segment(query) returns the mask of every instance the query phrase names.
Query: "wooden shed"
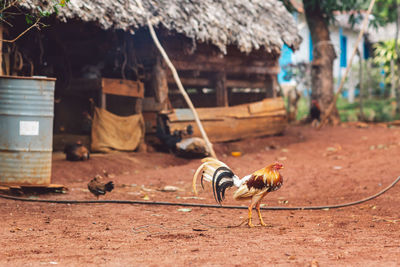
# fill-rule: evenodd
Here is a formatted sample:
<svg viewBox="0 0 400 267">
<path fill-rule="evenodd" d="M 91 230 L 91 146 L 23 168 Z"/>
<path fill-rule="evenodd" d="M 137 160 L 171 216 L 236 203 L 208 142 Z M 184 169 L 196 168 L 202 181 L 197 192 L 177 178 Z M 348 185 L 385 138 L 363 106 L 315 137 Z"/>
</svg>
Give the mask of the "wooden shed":
<svg viewBox="0 0 400 267">
<path fill-rule="evenodd" d="M 116 1 L 106 0 L 95 0 L 91 1 L 71 0 L 67 6 L 60 9 L 58 14 L 43 21 L 50 26 L 39 31 L 32 31 L 12 45 L 7 45 L 3 50 L 11 59 L 20 52 L 22 61 L 18 69 L 11 63 L 6 67 L 9 74 L 57 77 L 54 133 L 60 135 L 72 134 L 87 135 L 85 121 L 91 105 L 101 106 L 120 116 L 143 113 L 147 134 L 154 134 L 156 130 L 156 117 L 160 114 L 167 116 L 171 130 L 177 129 L 191 123 L 192 117 L 181 115 L 187 113 L 186 105 L 179 94 L 170 72 L 166 67 L 151 39 L 145 21 L 147 15 L 152 22 L 161 42 L 178 71 L 183 83 L 195 106 L 199 108 L 200 118 L 204 119 L 212 141 L 225 141 L 245 137 L 281 133 L 286 125 L 286 116 L 282 98 L 276 97 L 278 92 L 277 76 L 279 69 L 278 61 L 283 43 L 296 50 L 301 40 L 293 17 L 279 0 L 190 1 L 180 0 L 161 1 L 157 0 L 143 0 L 144 11 L 139 8 L 135 0 Z M 21 7 L 34 13 L 38 6 L 45 10 L 51 7 L 38 0 L 27 0 L 20 3 Z M 223 136 L 217 131 L 214 135 L 212 129 L 224 122 L 233 134 Z M 5 34 L 10 38 L 24 28 L 24 21 L 15 21 L 15 27 Z"/>
</svg>

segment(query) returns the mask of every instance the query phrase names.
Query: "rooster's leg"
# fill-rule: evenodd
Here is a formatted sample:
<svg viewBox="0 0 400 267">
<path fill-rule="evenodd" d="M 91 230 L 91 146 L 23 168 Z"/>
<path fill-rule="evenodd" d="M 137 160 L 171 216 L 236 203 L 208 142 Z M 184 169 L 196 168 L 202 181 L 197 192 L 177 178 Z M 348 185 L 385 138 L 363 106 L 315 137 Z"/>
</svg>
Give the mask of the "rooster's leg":
<svg viewBox="0 0 400 267">
<path fill-rule="evenodd" d="M 254 225 L 252 223 L 252 213 L 253 203 L 251 204 L 250 205 L 248 209 L 248 226 L 250 227 L 254 227 Z"/>
<path fill-rule="evenodd" d="M 260 201 L 256 203 L 256 210 L 257 210 L 260 222 L 261 225 L 263 226 L 267 226 L 263 220 L 260 210 L 261 199 Z"/>
<path fill-rule="evenodd" d="M 267 226 L 263 220 L 260 210 L 260 206 L 262 199 L 266 196 L 268 192 L 265 192 L 265 193 L 261 195 L 261 196 L 256 204 L 256 210 L 257 210 L 260 222 L 261 225 L 263 226 Z"/>
<path fill-rule="evenodd" d="M 252 210 L 255 204 L 260 201 L 262 196 L 256 195 L 255 194 L 252 198 L 251 203 L 249 206 L 248 211 L 249 209 L 248 214 L 248 226 L 250 227 L 254 227 L 254 225 L 252 223 Z"/>
</svg>

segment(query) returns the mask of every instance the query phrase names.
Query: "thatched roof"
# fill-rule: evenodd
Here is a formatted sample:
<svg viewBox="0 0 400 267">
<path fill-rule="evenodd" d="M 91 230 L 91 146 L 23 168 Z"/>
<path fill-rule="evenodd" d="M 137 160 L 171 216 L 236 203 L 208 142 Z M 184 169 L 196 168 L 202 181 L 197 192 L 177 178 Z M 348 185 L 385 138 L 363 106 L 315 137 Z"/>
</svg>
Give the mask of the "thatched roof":
<svg viewBox="0 0 400 267">
<path fill-rule="evenodd" d="M 120 29 L 135 32 L 138 28 L 146 26 L 145 19 L 148 15 L 155 26 L 162 26 L 169 30 L 173 30 L 197 41 L 213 43 L 225 54 L 227 45 L 235 45 L 243 52 L 247 52 L 263 47 L 268 51 L 278 52 L 284 43 L 291 47 L 296 49 L 301 41 L 294 19 L 279 0 L 143 0 L 144 12 L 138 7 L 136 0 L 70 0 L 68 7 L 61 8 L 58 16 L 59 20 L 77 19 L 87 22 L 94 22 L 104 29 Z M 44 9 L 42 0 L 25 0 L 21 5 L 29 9 L 34 10 L 38 4 Z"/>
</svg>

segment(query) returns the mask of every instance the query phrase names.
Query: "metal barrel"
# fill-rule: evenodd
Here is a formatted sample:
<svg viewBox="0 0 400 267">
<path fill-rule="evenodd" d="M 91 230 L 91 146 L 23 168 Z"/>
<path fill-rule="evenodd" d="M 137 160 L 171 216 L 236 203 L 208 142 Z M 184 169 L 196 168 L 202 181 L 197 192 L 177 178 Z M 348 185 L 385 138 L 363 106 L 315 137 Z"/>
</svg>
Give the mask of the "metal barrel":
<svg viewBox="0 0 400 267">
<path fill-rule="evenodd" d="M 0 185 L 39 186 L 45 186 L 50 184 L 51 178 L 52 146 L 54 107 L 54 96 L 55 78 L 29 77 L 0 76 Z"/>
</svg>

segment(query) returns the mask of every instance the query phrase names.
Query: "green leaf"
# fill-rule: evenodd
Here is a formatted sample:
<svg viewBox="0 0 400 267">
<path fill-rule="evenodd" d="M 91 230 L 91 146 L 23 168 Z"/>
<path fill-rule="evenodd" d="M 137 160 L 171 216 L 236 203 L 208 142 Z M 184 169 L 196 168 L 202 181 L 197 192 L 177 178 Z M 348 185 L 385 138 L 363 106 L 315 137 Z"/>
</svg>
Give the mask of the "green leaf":
<svg viewBox="0 0 400 267">
<path fill-rule="evenodd" d="M 33 23 L 33 16 L 29 14 L 26 14 L 25 16 L 25 20 L 28 25 L 32 25 Z"/>
</svg>

